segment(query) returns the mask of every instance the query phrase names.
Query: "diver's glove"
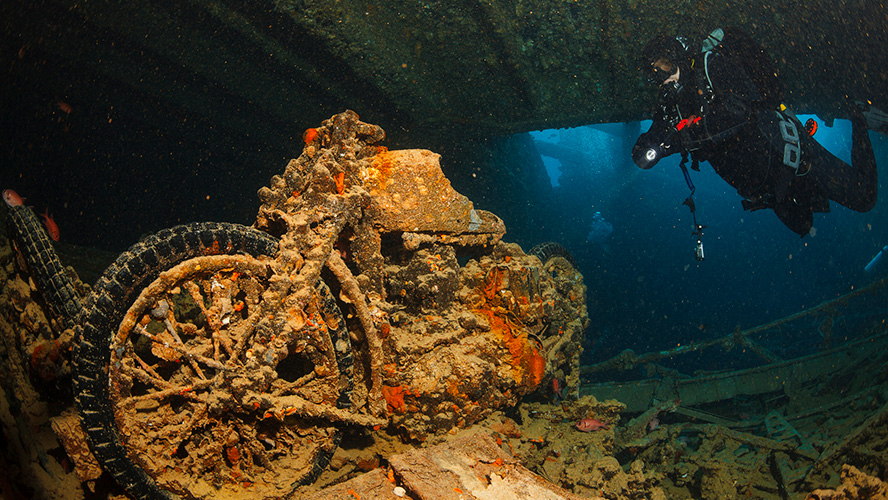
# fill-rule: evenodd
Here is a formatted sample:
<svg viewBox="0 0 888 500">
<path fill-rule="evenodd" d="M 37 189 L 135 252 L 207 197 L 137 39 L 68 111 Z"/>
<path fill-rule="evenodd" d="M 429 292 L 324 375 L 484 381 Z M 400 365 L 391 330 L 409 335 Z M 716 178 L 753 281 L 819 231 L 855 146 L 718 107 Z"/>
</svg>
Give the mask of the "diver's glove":
<svg viewBox="0 0 888 500">
<path fill-rule="evenodd" d="M 634 146 L 632 152 L 633 159 L 637 166 L 643 169 L 650 169 L 662 158 L 670 155 L 678 151 L 679 138 L 677 132 L 668 132 L 661 134 L 656 134 L 648 132 L 641 135 Z"/>
</svg>

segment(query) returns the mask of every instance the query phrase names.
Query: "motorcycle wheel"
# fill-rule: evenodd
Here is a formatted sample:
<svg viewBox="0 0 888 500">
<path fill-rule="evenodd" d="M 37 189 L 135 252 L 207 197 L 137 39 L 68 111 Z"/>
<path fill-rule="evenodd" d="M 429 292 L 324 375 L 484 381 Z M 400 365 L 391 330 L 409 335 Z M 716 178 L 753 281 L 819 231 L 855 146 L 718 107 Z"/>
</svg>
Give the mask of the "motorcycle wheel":
<svg viewBox="0 0 888 500">
<path fill-rule="evenodd" d="M 233 224 L 198 223 L 165 230 L 131 247 L 105 272 L 87 303 L 77 360 L 78 406 L 93 452 L 107 471 L 135 498 L 282 498 L 299 486 L 313 481 L 326 467 L 339 442 L 340 430 L 325 417 L 328 409 L 349 407 L 352 379 L 352 352 L 342 315 L 327 286 L 320 280 L 296 302 L 274 277 L 270 256 L 277 251 L 277 241 L 261 232 Z"/>
</svg>

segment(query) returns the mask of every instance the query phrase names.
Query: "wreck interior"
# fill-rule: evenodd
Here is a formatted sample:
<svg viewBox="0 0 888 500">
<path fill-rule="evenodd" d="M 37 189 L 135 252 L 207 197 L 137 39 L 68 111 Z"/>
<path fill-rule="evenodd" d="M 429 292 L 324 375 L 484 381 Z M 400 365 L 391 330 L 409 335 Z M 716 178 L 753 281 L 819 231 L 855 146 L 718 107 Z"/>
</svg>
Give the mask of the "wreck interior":
<svg viewBox="0 0 888 500">
<path fill-rule="evenodd" d="M 646 41 L 662 32 L 699 38 L 718 26 L 742 26 L 771 54 L 788 90 L 787 104 L 795 111 L 837 117 L 847 96 L 877 100 L 888 94 L 886 43 L 885 12 L 877 2 L 845 2 L 839 17 L 834 2 L 814 0 L 803 5 L 763 3 L 738 7 L 722 2 L 682 2 L 666 7 L 656 2 L 354 2 L 350 1 L 200 2 L 46 2 L 7 1 L 1 6 L 4 84 L 3 124 L 9 172 L 17 174 L 22 190 L 37 185 L 48 199 L 61 196 L 67 180 L 81 185 L 82 164 L 116 188 L 118 197 L 85 191 L 77 207 L 70 205 L 73 243 L 103 242 L 103 247 L 121 250 L 135 237 L 182 220 L 250 220 L 250 210 L 232 201 L 254 192 L 272 172 L 270 167 L 298 152 L 302 131 L 347 108 L 387 130 L 390 148 L 421 146 L 443 154 L 445 172 L 467 196 L 504 217 L 513 235 L 525 234 L 543 220 L 552 201 L 538 162 L 512 134 L 542 129 L 639 120 L 649 116 L 652 91 L 638 69 L 638 53 Z M 169 179 L 182 170 L 193 172 L 197 190 L 169 190 Z M 97 204 L 111 205 L 117 220 L 105 221 Z M 164 206 L 151 206 L 153 220 L 146 220 L 146 200 L 164 200 Z M 58 109 L 58 101 L 68 104 L 70 114 Z M 53 178 L 53 186 L 42 186 L 44 178 Z M 502 203 L 517 198 L 525 203 Z"/>
<path fill-rule="evenodd" d="M 719 26 L 741 26 L 766 48 L 787 88 L 786 106 L 838 125 L 849 97 L 888 105 L 888 11 L 875 1 L 757 3 L 620 1 L 219 1 L 12 0 L 1 4 L 3 188 L 14 188 L 63 222 L 64 241 L 54 245 L 73 289 L 93 306 L 116 288 L 92 283 L 132 243 L 164 263 L 162 228 L 180 227 L 181 235 L 243 231 L 242 226 L 177 226 L 196 221 L 223 221 L 255 227 L 284 242 L 275 260 L 268 249 L 234 257 L 196 257 L 167 263 L 168 283 L 147 281 L 130 314 L 141 319 L 116 333 L 111 348 L 86 361 L 100 365 L 109 354 L 114 403 L 139 418 L 116 417 L 119 440 L 107 438 L 111 418 L 80 421 L 72 401 L 105 393 L 72 375 L 77 338 L 11 240 L 21 228 L 8 228 L 2 249 L 2 401 L 4 470 L 20 470 L 32 486 L 0 479 L 0 493 L 66 498 L 164 498 L 166 489 L 187 498 L 393 498 L 481 498 L 491 491 L 534 491 L 528 498 L 854 498 L 852 490 L 888 499 L 888 379 L 883 280 L 861 270 L 888 239 L 886 203 L 858 219 L 840 210 L 823 231 L 865 255 L 769 234 L 771 222 L 728 206 L 737 196 L 713 179 L 697 177 L 714 265 L 692 263 L 685 181 L 665 166 L 642 188 L 628 153 L 649 114 L 654 91 L 639 70 L 638 55 L 646 41 L 662 33 L 699 37 Z M 739 276 L 723 266 L 746 259 L 736 237 L 755 239 L 758 232 L 775 259 Z M 136 469 L 116 468 L 112 454 L 91 454 L 87 442 L 139 448 Z M 226 321 L 251 321 L 250 307 L 284 319 L 237 329 Z M 727 284 L 770 288 L 759 296 L 734 298 Z M 278 369 L 274 383 L 252 374 L 263 359 Z M 213 412 L 226 405 L 259 413 L 251 420 Z M 663 239 L 622 229 L 676 227 Z M 601 432 L 579 432 L 574 424 L 587 418 L 604 425 Z M 169 439 L 180 429 L 198 429 L 193 438 Z M 888 154 L 888 142 L 873 140 L 880 160 Z M 739 221 L 733 226 L 716 219 L 720 209 Z M 679 297 L 671 310 L 651 297 Z M 305 288 L 280 289 L 282 275 Z M 776 262 L 787 267 L 786 275 L 767 275 Z M 656 190 L 676 193 L 667 207 Z M 213 391 L 210 380 L 225 380 L 225 391 Z M 100 414 L 101 403 L 78 403 Z M 212 341 L 196 333 L 213 326 Z M 240 360 L 236 371 L 218 360 Z M 180 303 L 159 314 L 160 302 Z M 219 298 L 225 286 L 239 295 Z M 752 230 L 744 216 L 766 227 Z M 137 477 L 128 489 L 119 477 Z M 272 454 L 287 442 L 291 453 Z"/>
</svg>

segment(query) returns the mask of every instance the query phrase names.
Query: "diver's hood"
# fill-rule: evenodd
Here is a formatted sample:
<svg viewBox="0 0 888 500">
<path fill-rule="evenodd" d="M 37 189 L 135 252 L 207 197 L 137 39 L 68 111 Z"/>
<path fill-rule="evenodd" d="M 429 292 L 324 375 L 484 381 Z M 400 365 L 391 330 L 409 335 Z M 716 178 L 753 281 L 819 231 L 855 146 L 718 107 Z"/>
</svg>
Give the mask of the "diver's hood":
<svg viewBox="0 0 888 500">
<path fill-rule="evenodd" d="M 689 63 L 693 56 L 688 39 L 682 36 L 658 36 L 647 43 L 642 51 L 640 62 L 645 73 L 651 78 L 655 80 L 660 79 L 654 66 L 654 62 L 662 59 L 670 62 L 680 69 L 684 72 L 688 72 Z M 662 80 L 657 81 L 658 85 Z"/>
</svg>

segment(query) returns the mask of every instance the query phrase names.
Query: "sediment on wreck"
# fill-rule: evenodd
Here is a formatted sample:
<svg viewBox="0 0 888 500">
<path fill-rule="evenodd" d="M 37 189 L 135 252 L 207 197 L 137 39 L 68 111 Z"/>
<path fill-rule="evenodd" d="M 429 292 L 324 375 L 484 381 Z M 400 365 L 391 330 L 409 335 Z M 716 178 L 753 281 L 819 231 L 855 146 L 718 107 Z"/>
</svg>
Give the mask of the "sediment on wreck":
<svg viewBox="0 0 888 500">
<path fill-rule="evenodd" d="M 71 362 L 78 340 L 46 300 L 19 257 L 7 246 L 0 250 L 1 420 L 8 442 L 2 466 L 24 480 L 8 489 L 26 495 L 83 497 L 89 490 L 122 492 L 102 470 L 114 467 L 89 451 L 118 439 L 130 467 L 143 471 L 152 490 L 139 498 L 162 498 L 170 491 L 188 498 L 302 498 L 331 483 L 344 492 L 357 487 L 344 481 L 367 470 L 364 483 L 412 494 L 433 486 L 406 476 L 434 471 L 413 465 L 431 452 L 409 453 L 408 448 L 452 442 L 434 450 L 465 455 L 475 469 L 492 472 L 484 484 L 466 480 L 480 491 L 516 478 L 535 485 L 548 480 L 543 490 L 569 499 L 578 494 L 617 498 L 753 496 L 772 499 L 816 489 L 816 498 L 854 498 L 855 491 L 885 489 L 872 472 L 884 469 L 884 384 L 791 416 L 772 411 L 760 422 L 732 422 L 690 405 L 692 399 L 578 398 L 580 346 L 589 320 L 585 304 L 586 285 L 568 255 L 549 243 L 537 252 L 503 241 L 506 227 L 496 215 L 480 209 L 450 186 L 435 153 L 423 150 L 389 151 L 380 145 L 385 132 L 347 111 L 306 132 L 303 152 L 258 193 L 262 202 L 254 228 L 222 223 L 198 223 L 167 229 L 134 245 L 102 279 L 92 292 L 67 269 L 68 284 L 94 308 L 97 289 L 107 303 L 121 279 L 132 286 L 126 301 L 110 304 L 115 324 L 92 332 L 89 362 L 81 365 L 106 392 L 94 391 L 115 418 L 84 429 L 72 410 Z M 864 380 L 859 373 L 829 371 L 829 387 L 884 381 L 882 348 L 861 359 L 873 364 L 876 378 Z M 886 333 L 881 323 L 870 336 L 843 347 L 884 345 Z M 727 348 L 741 344 L 760 354 L 739 332 L 714 342 Z M 809 440 L 795 420 L 816 420 L 823 434 Z M 626 354 L 614 362 L 652 361 L 661 354 L 636 357 Z M 818 331 L 833 331 L 832 303 Z M 582 432 L 577 421 L 596 420 L 595 432 Z M 677 389 L 683 381 L 668 381 L 663 387 Z M 759 423 L 770 435 L 756 435 Z"/>
<path fill-rule="evenodd" d="M 343 112 L 306 132 L 303 152 L 258 193 L 262 203 L 253 229 L 226 223 L 187 223 L 147 237 L 122 254 L 91 290 L 81 287 L 83 315 L 36 321 L 26 311 L 41 313 L 40 293 L 27 287 L 27 271 L 8 253 L 6 291 L 19 289 L 5 345 L 10 354 L 11 381 L 53 376 L 78 403 L 84 428 L 60 408 L 48 408 L 64 459 L 75 460 L 78 477 L 87 488 L 112 486 L 97 474 L 101 467 L 137 498 L 165 498 L 170 492 L 185 497 L 276 498 L 311 483 L 326 470 L 344 434 L 379 433 L 412 443 L 445 438 L 521 401 L 556 377 L 576 389 L 580 348 L 587 321 L 583 278 L 568 262 L 526 254 L 518 245 L 503 242 L 506 228 L 498 216 L 480 209 L 453 188 L 441 171 L 438 154 L 423 150 L 389 151 L 378 143 L 386 136 L 382 128 L 361 122 L 354 112 Z M 63 369 L 72 358 L 78 368 L 76 385 Z M 9 392 L 26 394 L 23 383 Z"/>
<path fill-rule="evenodd" d="M 496 215 L 475 208 L 470 200 L 455 191 L 441 171 L 438 154 L 422 150 L 390 151 L 376 144 L 385 136 L 380 128 L 362 123 L 353 112 L 336 115 L 308 133 L 304 153 L 259 193 L 263 202 L 255 227 L 280 234 L 285 241 L 293 241 L 304 259 L 302 266 L 334 249 L 340 253 L 344 267 L 335 258 L 325 264 L 337 278 L 332 285 L 346 297 L 345 310 L 354 310 L 353 321 L 348 321 L 360 367 L 367 367 L 366 384 L 357 384 L 356 391 L 366 390 L 366 403 L 374 414 L 386 414 L 394 426 L 415 439 L 470 424 L 497 408 L 512 405 L 558 371 L 561 377 L 575 379 L 582 334 L 588 321 L 585 312 L 585 288 L 578 273 L 566 284 L 555 281 L 565 274 L 525 253 L 517 245 L 501 242 L 505 227 Z M 323 249 L 310 249 L 312 227 L 324 228 Z M 385 408 L 372 406 L 382 400 Z"/>
</svg>

